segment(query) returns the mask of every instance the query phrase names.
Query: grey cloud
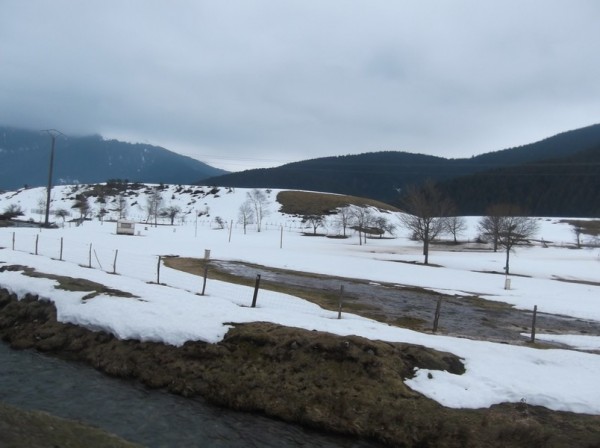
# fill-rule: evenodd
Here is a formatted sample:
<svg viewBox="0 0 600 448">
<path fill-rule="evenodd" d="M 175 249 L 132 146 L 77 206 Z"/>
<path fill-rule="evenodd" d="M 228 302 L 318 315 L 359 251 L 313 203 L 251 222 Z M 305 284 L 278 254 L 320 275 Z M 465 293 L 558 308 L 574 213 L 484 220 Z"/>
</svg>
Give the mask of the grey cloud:
<svg viewBox="0 0 600 448">
<path fill-rule="evenodd" d="M 519 144 L 600 121 L 600 62 L 597 57 L 600 9 L 594 0 L 545 0 L 489 2 L 470 0 L 418 2 L 356 1 L 234 1 L 122 2 L 116 1 L 34 0 L 26 2 L 3 2 L 0 11 L 0 123 L 23 127 L 56 128 L 73 133 L 97 132 L 160 144 L 200 159 L 249 168 L 253 165 L 275 164 L 312 157 L 387 149 L 423 152 L 449 157 L 466 156 Z"/>
</svg>

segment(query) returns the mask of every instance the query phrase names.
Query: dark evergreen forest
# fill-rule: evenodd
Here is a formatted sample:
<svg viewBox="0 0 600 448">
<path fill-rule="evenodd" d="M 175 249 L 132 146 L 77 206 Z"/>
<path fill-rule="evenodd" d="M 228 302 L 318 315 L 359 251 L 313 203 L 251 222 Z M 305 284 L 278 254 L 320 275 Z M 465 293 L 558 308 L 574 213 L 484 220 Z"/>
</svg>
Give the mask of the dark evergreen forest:
<svg viewBox="0 0 600 448">
<path fill-rule="evenodd" d="M 300 189 L 338 193 L 371 198 L 401 207 L 400 197 L 409 185 L 420 186 L 427 180 L 433 180 L 442 191 L 455 202 L 461 214 L 482 215 L 490 205 L 502 202 L 513 202 L 529 210 L 532 215 L 543 216 L 598 217 L 600 210 L 600 178 L 598 157 L 600 145 L 600 124 L 563 133 L 528 145 L 483 154 L 466 159 L 451 159 L 404 152 L 380 152 L 334 157 L 328 157 L 287 164 L 276 168 L 243 171 L 209 179 L 210 184 L 236 187 Z"/>
<path fill-rule="evenodd" d="M 532 215 L 537 216 L 582 217 L 600 217 L 600 144 L 593 148 L 579 152 L 570 157 L 551 159 L 508 168 L 497 169 L 440 183 L 437 187 L 457 205 L 459 212 L 464 215 L 482 215 L 487 207 L 494 203 L 510 203 L 518 205 Z"/>
</svg>

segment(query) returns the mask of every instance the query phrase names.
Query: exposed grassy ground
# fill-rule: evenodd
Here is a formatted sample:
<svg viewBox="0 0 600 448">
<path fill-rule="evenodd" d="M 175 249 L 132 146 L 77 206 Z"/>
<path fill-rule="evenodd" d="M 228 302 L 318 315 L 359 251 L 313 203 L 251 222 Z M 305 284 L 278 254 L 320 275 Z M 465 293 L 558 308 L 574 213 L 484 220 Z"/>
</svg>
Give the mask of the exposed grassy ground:
<svg viewBox="0 0 600 448">
<path fill-rule="evenodd" d="M 41 278 L 46 278 L 54 280 L 58 283 L 57 288 L 69 291 L 93 291 L 84 297 L 84 300 L 92 298 L 100 294 L 105 294 L 113 296 L 133 298 L 135 296 L 129 293 L 107 287 L 103 285 L 86 279 L 63 276 L 45 273 L 40 273 L 29 267 L 16 265 L 11 265 L 0 268 L 0 270 L 19 271 L 23 271 L 26 276 Z"/>
<path fill-rule="evenodd" d="M 583 220 L 569 219 L 565 219 L 560 221 L 561 222 L 567 223 L 574 227 L 580 227 L 582 234 L 586 234 L 592 236 L 600 236 L 600 220 Z"/>
<path fill-rule="evenodd" d="M 408 388 L 403 382 L 418 368 L 445 370 L 457 375 L 464 373 L 464 365 L 456 356 L 419 346 L 370 340 L 354 336 L 339 336 L 260 322 L 233 326 L 222 341 L 215 345 L 193 340 L 179 348 L 157 343 L 118 339 L 108 334 L 56 322 L 56 310 L 51 303 L 31 297 L 17 301 L 0 288 L 0 337 L 14 348 L 35 349 L 69 359 L 87 362 L 95 368 L 113 376 L 138 380 L 150 387 L 162 388 L 184 396 L 203 396 L 214 403 L 245 411 L 260 412 L 272 417 L 313 427 L 373 439 L 398 447 L 521 447 L 526 448 L 597 447 L 600 440 L 600 417 L 556 412 L 522 403 L 500 405 L 478 410 L 448 409 Z M 93 437 L 76 432 L 72 439 L 86 442 L 72 444 L 65 438 L 49 440 L 49 444 L 42 444 L 45 421 L 23 418 L 19 427 L 13 425 L 12 415 L 0 414 L 0 425 L 13 426 L 8 434 L 22 444 L 6 444 L 0 446 L 19 447 L 124 446 L 128 445 L 92 444 Z M 34 433 L 39 439 L 27 438 Z M 75 430 L 65 428 L 65 434 Z"/>
<path fill-rule="evenodd" d="M 371 206 L 386 211 L 399 211 L 397 208 L 379 201 L 354 196 L 342 195 L 325 194 L 313 192 L 295 191 L 282 191 L 277 196 L 277 200 L 281 205 L 281 212 L 289 214 L 306 215 L 310 215 L 314 214 L 318 215 L 331 213 L 337 208 L 343 207 L 348 205 L 367 206 Z"/>
<path fill-rule="evenodd" d="M 339 306 L 339 293 L 331 291 L 307 289 L 269 281 L 265 280 L 261 280 L 261 288 L 271 291 L 293 295 L 317 304 L 323 308 L 328 310 L 337 311 Z M 165 257 L 163 259 L 165 266 L 176 269 L 195 275 L 203 275 L 207 262 L 201 259 L 178 257 Z M 237 276 L 211 266 L 209 261 L 208 278 L 251 287 L 254 286 L 255 280 Z M 376 318 L 380 315 L 374 312 L 377 308 L 354 302 L 348 298 L 344 301 L 343 310 L 374 319 L 381 320 Z M 304 274 L 295 272 L 296 275 L 304 275 L 312 277 L 319 276 L 316 274 Z M 274 272 L 284 272 L 286 271 L 273 268 L 268 268 Z M 246 266 L 255 267 L 259 270 L 259 266 L 248 264 Z"/>
</svg>

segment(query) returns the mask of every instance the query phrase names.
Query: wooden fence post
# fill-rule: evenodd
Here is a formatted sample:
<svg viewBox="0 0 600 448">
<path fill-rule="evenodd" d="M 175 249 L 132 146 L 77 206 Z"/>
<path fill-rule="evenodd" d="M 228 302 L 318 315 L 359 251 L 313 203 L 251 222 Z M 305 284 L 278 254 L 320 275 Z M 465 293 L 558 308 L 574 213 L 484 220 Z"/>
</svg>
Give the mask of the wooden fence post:
<svg viewBox="0 0 600 448">
<path fill-rule="evenodd" d="M 15 248 L 15 232 L 13 232 L 12 237 L 12 249 L 14 252 Z"/>
<path fill-rule="evenodd" d="M 39 234 L 36 235 L 35 246 L 35 255 L 38 255 L 38 246 L 39 238 Z"/>
<path fill-rule="evenodd" d="M 93 252 L 99 266 L 100 270 L 103 270 L 103 268 L 101 264 L 98 256 L 97 255 L 96 251 L 94 250 Z"/>
<path fill-rule="evenodd" d="M 88 268 L 91 268 L 92 266 L 92 244 L 91 242 L 89 246 L 88 263 Z"/>
<path fill-rule="evenodd" d="M 63 259 L 63 237 L 61 237 L 60 242 L 60 248 L 59 261 L 62 261 Z"/>
<path fill-rule="evenodd" d="M 113 265 L 113 274 L 116 274 L 116 266 L 118 253 L 118 249 L 116 250 L 115 251 L 115 255 Z"/>
<path fill-rule="evenodd" d="M 536 329 L 537 308 L 537 305 L 534 306 L 532 321 L 531 338 L 531 343 L 535 343 Z"/>
<path fill-rule="evenodd" d="M 158 256 L 157 273 L 157 284 L 160 284 L 160 270 L 162 256 Z"/>
<path fill-rule="evenodd" d="M 201 295 L 205 295 L 205 290 L 207 281 L 208 267 L 208 263 L 206 263 L 204 269 L 203 284 L 202 291 Z"/>
<path fill-rule="evenodd" d="M 438 329 L 438 325 L 440 316 L 442 297 L 441 296 L 438 300 L 435 313 L 433 327 L 433 333 L 436 333 Z"/>
<path fill-rule="evenodd" d="M 339 305 L 338 310 L 338 319 L 341 319 L 342 310 L 344 291 L 344 285 L 340 285 Z"/>
<path fill-rule="evenodd" d="M 252 303 L 251 307 L 254 308 L 256 305 L 257 297 L 260 283 L 261 275 L 259 274 L 257 274 L 255 286 Z"/>
</svg>

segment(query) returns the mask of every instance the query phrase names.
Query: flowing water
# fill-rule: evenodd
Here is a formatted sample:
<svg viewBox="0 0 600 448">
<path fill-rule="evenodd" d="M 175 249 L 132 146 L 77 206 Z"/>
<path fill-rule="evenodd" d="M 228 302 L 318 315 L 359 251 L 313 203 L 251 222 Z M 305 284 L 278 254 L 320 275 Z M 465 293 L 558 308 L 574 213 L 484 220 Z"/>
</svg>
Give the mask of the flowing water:
<svg viewBox="0 0 600 448">
<path fill-rule="evenodd" d="M 369 317 L 388 322 L 400 321 L 407 318 L 411 319 L 415 328 L 420 331 L 431 331 L 438 300 L 442 297 L 439 334 L 514 344 L 522 344 L 529 338 L 522 333 L 529 333 L 532 325 L 532 311 L 520 310 L 505 304 L 487 301 L 471 297 L 459 297 L 437 294 L 424 290 L 406 288 L 396 285 L 371 282 L 355 279 L 308 275 L 265 267 L 250 266 L 240 262 L 215 260 L 210 263 L 218 269 L 240 277 L 253 278 L 260 273 L 263 280 L 275 283 L 320 291 L 339 291 L 341 284 L 345 287 L 344 298 L 355 303 L 369 306 Z M 539 312 L 536 321 L 538 333 L 600 335 L 600 329 L 597 322 Z M 502 282 L 505 278 L 498 276 L 497 281 Z"/>
<path fill-rule="evenodd" d="M 80 421 L 100 428 L 133 442 L 149 447 L 306 447 L 373 448 L 381 446 L 375 443 L 343 437 L 330 435 L 277 421 L 258 415 L 231 411 L 213 406 L 199 399 L 188 399 L 160 391 L 146 389 L 137 383 L 110 378 L 84 364 L 70 363 L 31 351 L 13 351 L 6 343 L 0 343 L 0 401 L 28 410 L 42 410 L 61 417 Z"/>
</svg>

